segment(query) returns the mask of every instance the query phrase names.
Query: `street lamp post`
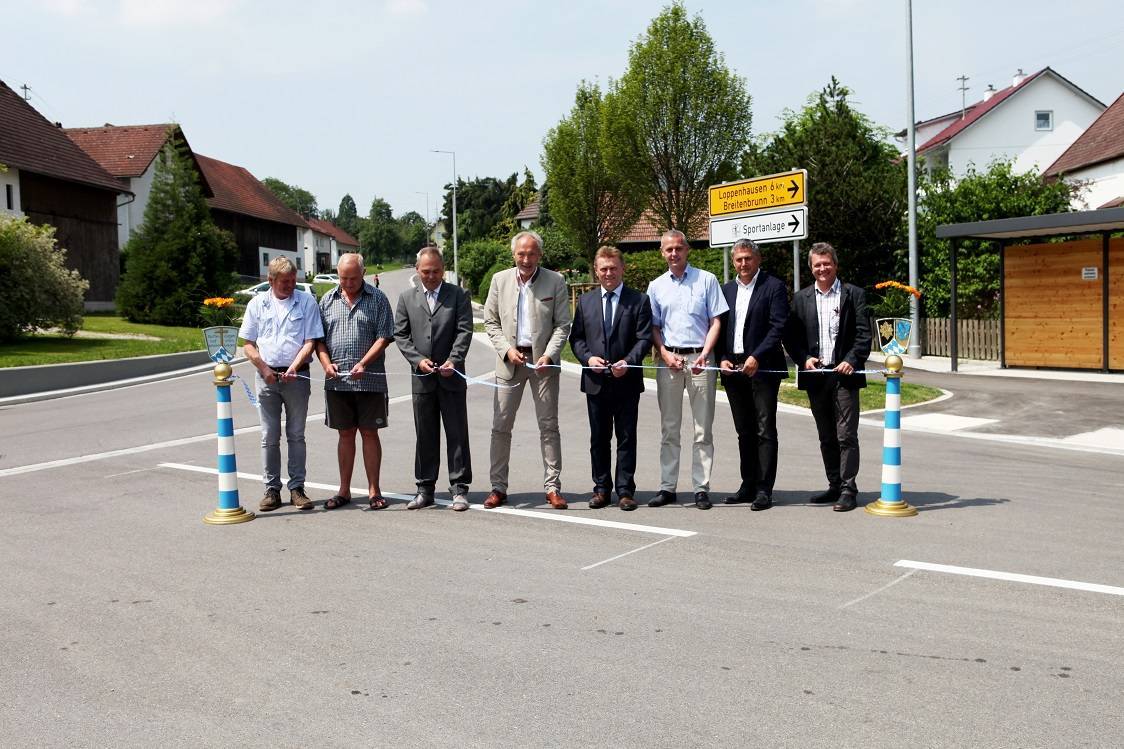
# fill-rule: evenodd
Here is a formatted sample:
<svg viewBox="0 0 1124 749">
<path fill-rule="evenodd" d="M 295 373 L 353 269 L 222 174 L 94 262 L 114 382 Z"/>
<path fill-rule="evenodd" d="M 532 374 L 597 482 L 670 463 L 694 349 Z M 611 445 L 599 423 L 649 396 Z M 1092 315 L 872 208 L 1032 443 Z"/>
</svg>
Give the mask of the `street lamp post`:
<svg viewBox="0 0 1124 749">
<path fill-rule="evenodd" d="M 457 232 L 457 207 L 456 196 L 457 180 L 456 157 L 455 151 L 434 149 L 431 152 L 448 154 L 452 155 L 453 167 L 452 198 L 452 213 L 453 251 L 454 255 L 453 260 L 453 268 L 458 287 L 461 282 L 459 272 L 458 241 Z"/>
</svg>

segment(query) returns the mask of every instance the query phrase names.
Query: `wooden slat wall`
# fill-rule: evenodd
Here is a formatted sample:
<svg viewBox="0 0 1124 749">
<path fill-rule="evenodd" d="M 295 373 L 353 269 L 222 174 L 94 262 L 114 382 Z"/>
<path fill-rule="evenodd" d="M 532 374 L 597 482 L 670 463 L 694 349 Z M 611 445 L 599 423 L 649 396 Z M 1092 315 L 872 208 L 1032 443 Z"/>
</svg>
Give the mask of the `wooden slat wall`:
<svg viewBox="0 0 1124 749">
<path fill-rule="evenodd" d="M 1102 238 L 1096 237 L 1064 243 L 1010 246 L 1005 253 L 1005 351 L 1007 365 L 1098 369 L 1104 366 L 1102 354 Z M 1081 280 L 1082 267 L 1097 267 L 1098 279 L 1094 281 Z"/>
<path fill-rule="evenodd" d="M 1124 369 L 1124 238 L 1114 238 L 1110 240 L 1109 253 L 1109 369 Z"/>
</svg>

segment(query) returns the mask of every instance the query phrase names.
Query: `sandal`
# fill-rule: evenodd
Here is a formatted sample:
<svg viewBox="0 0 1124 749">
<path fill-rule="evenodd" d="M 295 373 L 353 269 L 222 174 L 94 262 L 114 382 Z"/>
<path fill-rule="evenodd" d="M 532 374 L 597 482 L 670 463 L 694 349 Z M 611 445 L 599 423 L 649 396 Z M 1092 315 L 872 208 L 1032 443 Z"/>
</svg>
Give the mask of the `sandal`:
<svg viewBox="0 0 1124 749">
<path fill-rule="evenodd" d="M 369 511 L 385 509 L 388 505 L 387 500 L 381 496 L 369 497 Z"/>
<path fill-rule="evenodd" d="M 335 495 L 326 501 L 324 506 L 325 510 L 333 510 L 351 503 L 351 498 L 339 495 Z"/>
</svg>

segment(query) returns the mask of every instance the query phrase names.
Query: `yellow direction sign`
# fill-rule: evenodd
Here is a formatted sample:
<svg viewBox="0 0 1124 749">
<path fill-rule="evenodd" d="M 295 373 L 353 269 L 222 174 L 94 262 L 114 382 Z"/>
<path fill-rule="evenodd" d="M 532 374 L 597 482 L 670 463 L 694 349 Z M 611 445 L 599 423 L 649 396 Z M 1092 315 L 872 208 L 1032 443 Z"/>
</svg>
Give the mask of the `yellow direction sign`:
<svg viewBox="0 0 1124 749">
<path fill-rule="evenodd" d="M 709 205 L 711 217 L 762 210 L 791 205 L 798 205 L 806 203 L 806 186 L 807 172 L 803 168 L 789 172 L 716 185 L 709 188 Z"/>
</svg>

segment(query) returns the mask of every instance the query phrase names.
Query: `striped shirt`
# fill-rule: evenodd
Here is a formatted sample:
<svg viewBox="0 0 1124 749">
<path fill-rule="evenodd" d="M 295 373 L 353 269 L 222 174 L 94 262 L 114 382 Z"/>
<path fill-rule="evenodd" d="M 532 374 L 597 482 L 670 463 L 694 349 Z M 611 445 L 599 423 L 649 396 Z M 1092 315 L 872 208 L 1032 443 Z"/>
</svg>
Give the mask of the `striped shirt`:
<svg viewBox="0 0 1124 749">
<path fill-rule="evenodd" d="M 331 359 L 342 375 L 356 365 L 379 338 L 393 340 L 393 314 L 385 294 L 365 281 L 360 296 L 354 305 L 349 306 L 338 286 L 324 295 L 320 302 L 320 311 L 324 329 L 324 341 Z M 384 355 L 365 366 L 367 374 L 354 380 L 344 377 L 325 379 L 325 390 L 388 393 L 385 374 Z"/>
<path fill-rule="evenodd" d="M 821 292 L 817 284 L 815 288 L 819 333 L 819 356 L 822 366 L 826 367 L 839 364 L 833 360 L 839 327 L 841 298 L 841 283 L 837 277 L 827 292 Z"/>
</svg>

